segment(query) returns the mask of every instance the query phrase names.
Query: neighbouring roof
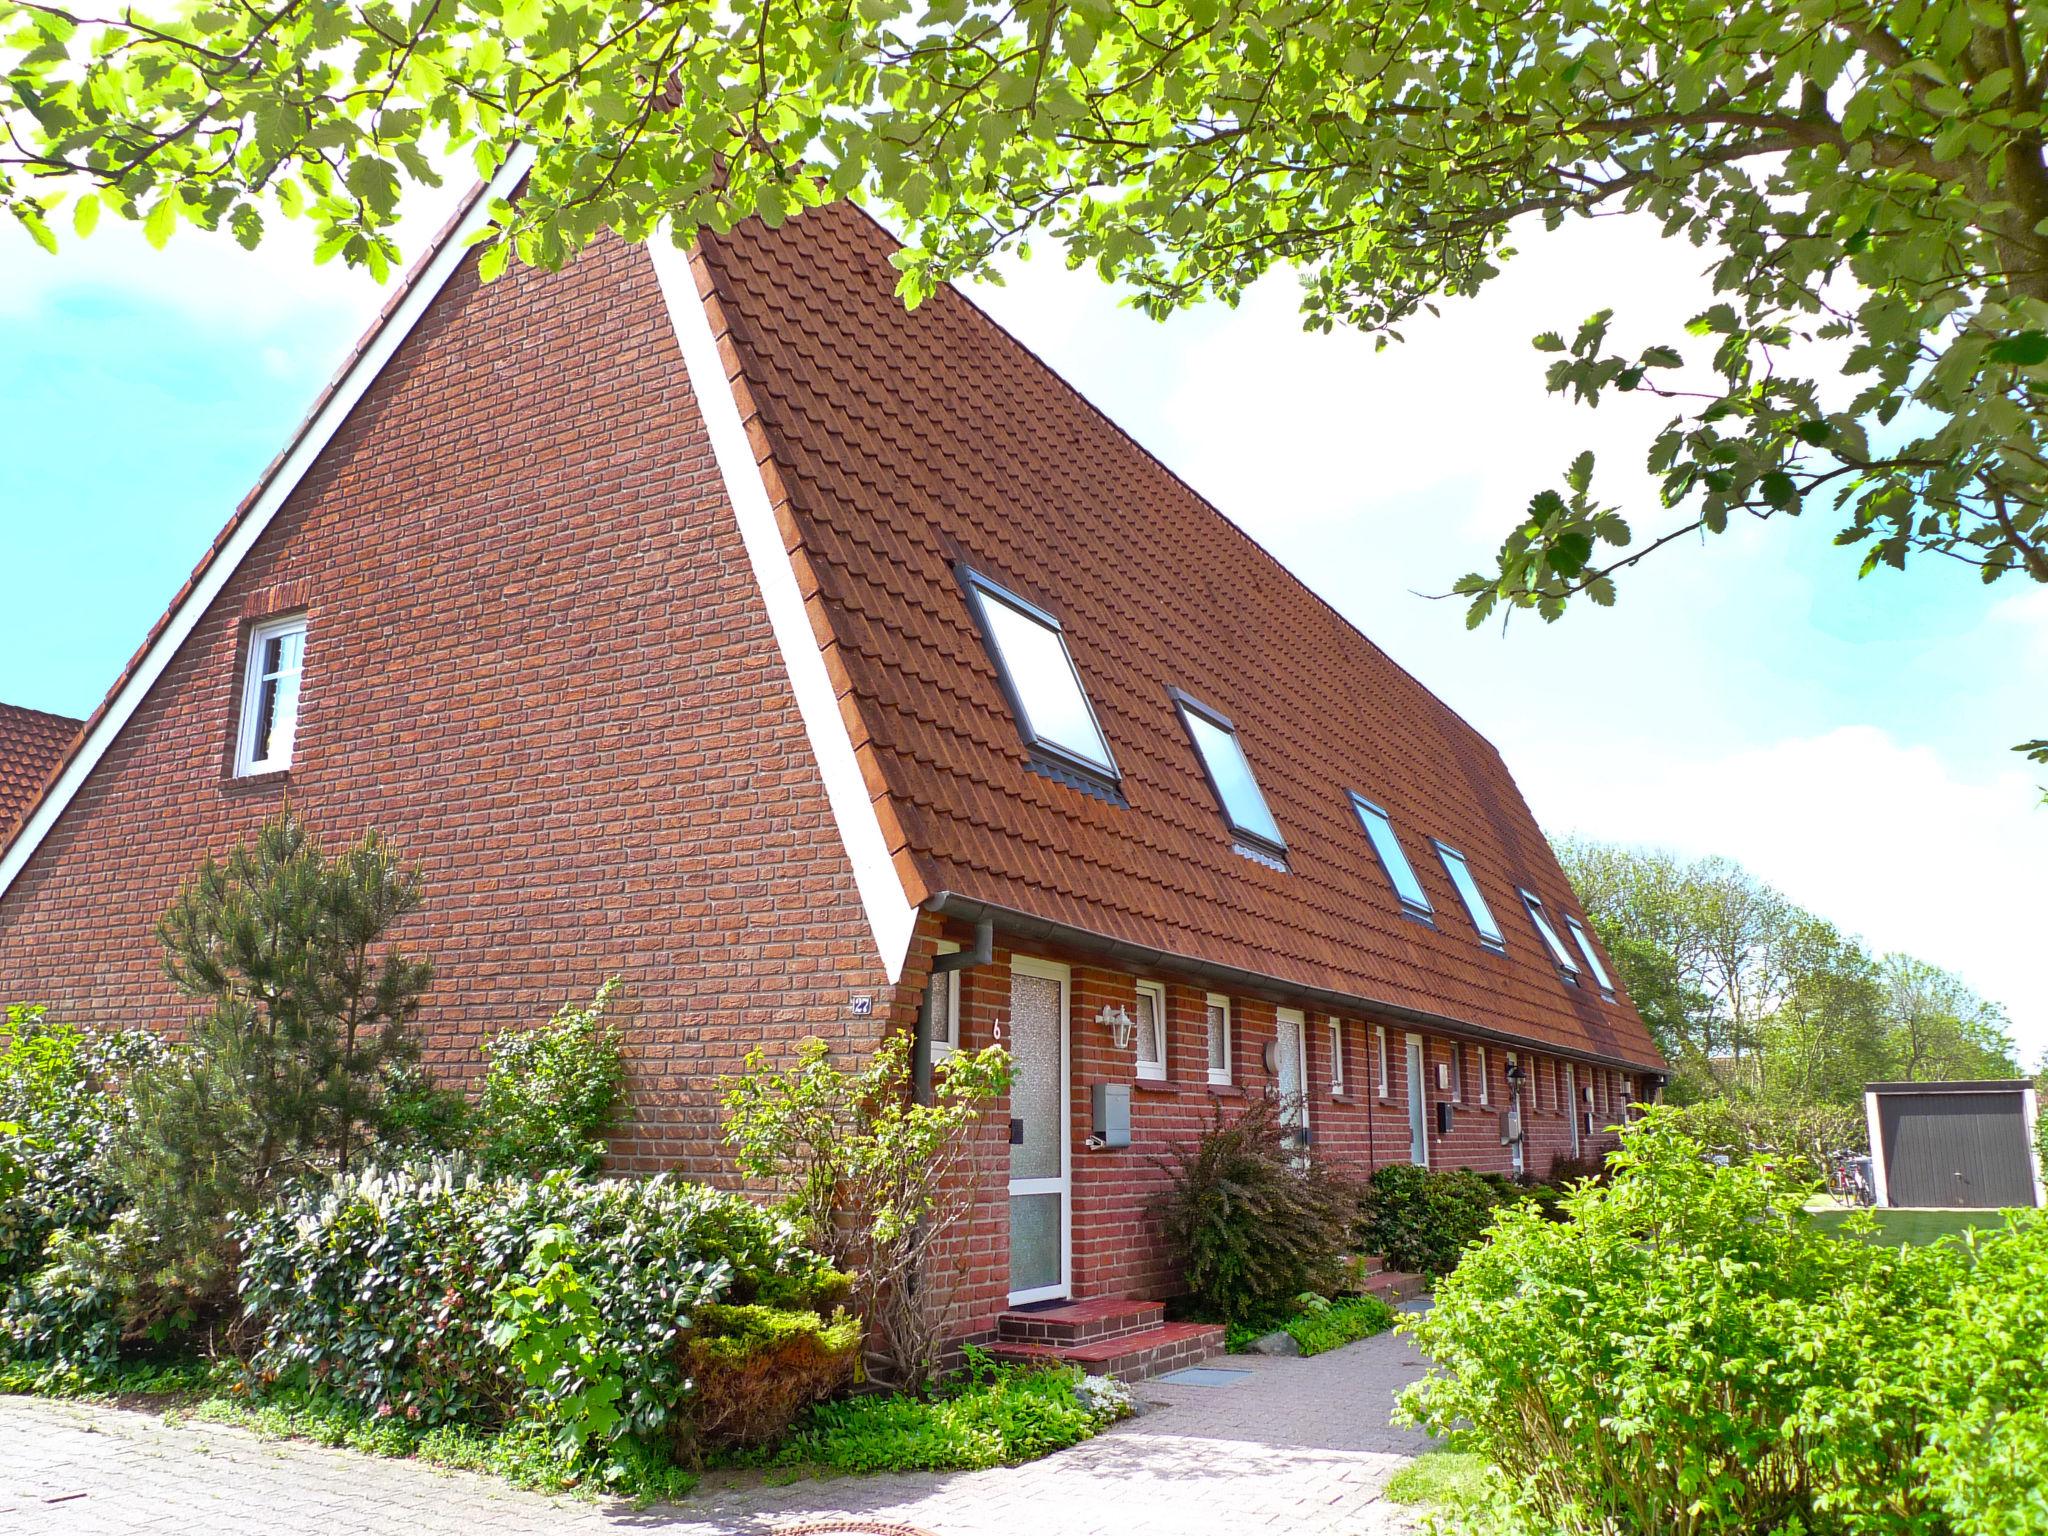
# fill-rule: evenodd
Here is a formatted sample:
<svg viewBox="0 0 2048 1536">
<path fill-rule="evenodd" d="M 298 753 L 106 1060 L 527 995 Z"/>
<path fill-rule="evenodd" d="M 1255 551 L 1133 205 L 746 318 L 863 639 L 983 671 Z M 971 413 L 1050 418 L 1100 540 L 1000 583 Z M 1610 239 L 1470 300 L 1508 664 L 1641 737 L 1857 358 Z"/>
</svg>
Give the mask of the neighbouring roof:
<svg viewBox="0 0 2048 1536">
<path fill-rule="evenodd" d="M 1561 980 L 1516 895 L 1526 886 L 1558 917 L 1581 908 L 1499 755 L 1485 739 L 964 297 L 945 289 L 913 313 L 894 298 L 893 240 L 861 211 L 839 204 L 770 231 L 756 223 L 705 241 L 701 255 L 758 441 L 788 502 L 777 511 L 855 713 L 854 735 L 913 902 L 945 893 L 1121 943 L 1653 1068 L 1662 1062 L 1633 1006 Z M 1035 772 L 955 573 L 961 561 L 1057 616 L 1120 770 L 1124 806 Z M 1266 867 L 1236 852 L 1168 690 L 1181 689 L 1232 719 L 1287 843 L 1287 871 Z M 1353 791 L 1387 809 L 1437 912 L 1434 928 L 1405 916 L 1348 798 Z M 1430 839 L 1462 851 L 1508 937 L 1505 956 L 1482 947 Z"/>
<path fill-rule="evenodd" d="M 80 730 L 81 720 L 0 702 L 0 842 L 41 791 L 43 785 Z"/>
</svg>

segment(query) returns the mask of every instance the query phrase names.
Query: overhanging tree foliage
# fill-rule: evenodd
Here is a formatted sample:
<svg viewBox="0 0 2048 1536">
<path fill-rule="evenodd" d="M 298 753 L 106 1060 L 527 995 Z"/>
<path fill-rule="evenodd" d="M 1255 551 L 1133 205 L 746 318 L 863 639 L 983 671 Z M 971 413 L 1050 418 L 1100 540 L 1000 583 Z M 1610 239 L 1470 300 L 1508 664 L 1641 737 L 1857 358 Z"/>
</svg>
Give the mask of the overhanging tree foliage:
<svg viewBox="0 0 2048 1536">
<path fill-rule="evenodd" d="M 1531 222 L 1638 210 L 1704 251 L 1723 297 L 1682 336 L 1619 352 L 1604 314 L 1540 337 L 1551 388 L 1592 404 L 1617 391 L 1652 391 L 1674 408 L 1647 451 L 1668 512 L 1647 539 L 1594 494 L 1589 456 L 1532 501 L 1489 570 L 1458 582 L 1475 623 L 1503 603 L 1556 617 L 1576 595 L 1611 603 L 1616 573 L 1679 537 L 1826 505 L 1869 570 L 1930 553 L 2048 583 L 2048 4 L 2041 0 L 1785 0 L 1753 6 L 1641 0 L 1494 7 L 1424 0 L 850 0 L 215 0 L 115 11 L 64 0 L 2 0 L 0 199 L 43 242 L 64 199 L 80 232 L 110 208 L 161 241 L 184 219 L 259 241 L 269 214 L 311 217 L 325 254 L 385 270 L 401 189 L 459 150 L 489 171 L 515 141 L 539 150 L 527 191 L 485 259 L 559 263 L 606 229 L 644 239 L 666 219 L 679 241 L 757 213 L 771 223 L 836 195 L 875 199 L 907 227 L 901 290 L 912 301 L 1042 231 L 1159 314 L 1210 296 L 1232 301 L 1275 264 L 1301 270 L 1309 325 L 1354 324 L 1388 337 L 1425 305 L 1481 288 Z"/>
</svg>

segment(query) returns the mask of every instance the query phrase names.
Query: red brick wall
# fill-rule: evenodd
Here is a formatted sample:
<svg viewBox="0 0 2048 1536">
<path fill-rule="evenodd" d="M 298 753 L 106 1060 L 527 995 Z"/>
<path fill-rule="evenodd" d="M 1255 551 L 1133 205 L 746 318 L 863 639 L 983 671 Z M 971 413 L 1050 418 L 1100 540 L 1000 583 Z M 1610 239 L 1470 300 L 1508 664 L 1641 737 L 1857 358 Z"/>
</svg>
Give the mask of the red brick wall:
<svg viewBox="0 0 2048 1536">
<path fill-rule="evenodd" d="M 645 253 L 607 245 L 553 277 L 519 270 L 486 288 L 465 268 L 443 292 L 205 616 L 0 906 L 0 1000 L 37 1000 L 78 1021 L 174 1027 L 189 1010 L 163 979 L 150 926 L 199 859 L 245 836 L 286 798 L 333 844 L 378 827 L 422 866 L 429 902 L 399 937 L 438 968 L 422 1023 L 435 1069 L 456 1080 L 476 1071 L 478 1042 L 508 1024 L 537 1020 L 615 971 L 625 979 L 637 1121 L 618 1149 L 624 1167 L 722 1172 L 714 1089 L 752 1043 L 850 1031 L 870 1040 L 892 1001 Z M 302 714 L 289 779 L 230 776 L 242 639 L 250 615 L 295 609 L 309 615 Z M 854 1025 L 847 1005 L 856 991 L 875 996 L 878 1018 Z"/>
</svg>

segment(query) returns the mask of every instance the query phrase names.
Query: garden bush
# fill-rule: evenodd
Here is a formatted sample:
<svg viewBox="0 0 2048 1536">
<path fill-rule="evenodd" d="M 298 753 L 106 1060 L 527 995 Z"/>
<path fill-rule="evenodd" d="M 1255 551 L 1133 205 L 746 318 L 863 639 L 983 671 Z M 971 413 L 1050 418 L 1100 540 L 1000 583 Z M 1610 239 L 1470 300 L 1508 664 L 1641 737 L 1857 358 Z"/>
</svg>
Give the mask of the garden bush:
<svg viewBox="0 0 2048 1536">
<path fill-rule="evenodd" d="M 1403 1164 L 1390 1164 L 1376 1171 L 1367 1183 L 1358 1230 L 1358 1244 L 1363 1251 L 1380 1255 L 1390 1269 L 1434 1276 L 1446 1274 L 1456 1267 L 1465 1250 L 1483 1235 L 1498 1208 L 1520 1195 L 1511 1184 L 1466 1170 L 1440 1171 Z"/>
<path fill-rule="evenodd" d="M 1404 1413 L 1439 1434 L 1469 1422 L 1472 1446 L 1499 1468 L 1502 1493 L 1529 1527 L 1566 1536 L 1669 1532 L 1698 1536 L 1757 1532 L 1983 1536 L 2042 1530 L 2040 1494 L 2048 1393 L 2039 1364 L 2048 1343 L 2048 1226 L 2034 1217 L 1967 1247 L 1887 1248 L 1861 1239 L 1862 1213 L 1840 1237 L 1803 1218 L 1810 1181 L 1763 1157 L 1720 1166 L 1661 1109 L 1625 1130 L 1610 1185 L 1578 1187 L 1564 1198 L 1572 1220 L 1558 1224 L 1519 1204 L 1499 1211 L 1491 1236 L 1437 1286 L 1434 1309 L 1403 1323 L 1436 1366 L 1404 1399 Z"/>
<path fill-rule="evenodd" d="M 309 1388 L 415 1422 L 498 1422 L 517 1406 L 552 1419 L 585 1387 L 572 1380 L 529 1386 L 495 1333 L 501 1287 L 538 1281 L 532 1261 L 543 1231 L 560 1230 L 558 1253 L 586 1295 L 603 1299 L 563 1348 L 616 1355 L 618 1435 L 660 1436 L 685 1394 L 680 1342 L 697 1307 L 726 1300 L 828 1306 L 845 1290 L 845 1279 L 801 1245 L 789 1222 L 740 1197 L 669 1179 L 588 1182 L 559 1174 L 537 1181 L 491 1179 L 458 1161 L 419 1168 L 362 1172 L 299 1192 L 244 1226 L 241 1289 L 252 1333 L 251 1365 L 261 1383 Z M 573 1309 L 559 1296 L 534 1303 L 530 1316 L 535 1330 L 559 1325 Z"/>
<path fill-rule="evenodd" d="M 1359 1206 L 1357 1186 L 1300 1150 L 1274 1099 L 1252 1098 L 1234 1119 L 1219 1105 L 1212 1125 L 1199 1137 L 1175 1149 L 1163 1165 L 1170 1184 L 1154 1209 L 1198 1307 L 1228 1323 L 1273 1315 L 1303 1292 L 1329 1293 L 1341 1282 L 1344 1256 L 1350 1251 Z"/>
<path fill-rule="evenodd" d="M 1374 1296 L 1355 1296 L 1330 1300 L 1319 1297 L 1305 1297 L 1296 1313 L 1281 1326 L 1294 1339 L 1303 1356 L 1312 1356 L 1384 1332 L 1393 1325 L 1395 1314 L 1388 1304 Z"/>
<path fill-rule="evenodd" d="M 857 1323 L 842 1313 L 826 1319 L 816 1312 L 755 1305 L 699 1307 L 683 1343 L 683 1365 L 692 1385 L 687 1411 L 678 1427 L 677 1454 L 692 1463 L 708 1451 L 763 1446 L 784 1436 L 804 1409 L 836 1393 L 851 1380 L 859 1359 L 860 1332 Z"/>
<path fill-rule="evenodd" d="M 556 1169 L 595 1174 L 606 1155 L 606 1136 L 625 1106 L 625 1071 L 620 1036 L 607 1015 L 620 989 L 617 976 L 605 981 L 588 1005 L 565 1004 L 545 1026 L 505 1030 L 484 1048 L 488 1065 L 473 1118 L 479 1156 L 486 1171 L 538 1177 Z"/>
</svg>

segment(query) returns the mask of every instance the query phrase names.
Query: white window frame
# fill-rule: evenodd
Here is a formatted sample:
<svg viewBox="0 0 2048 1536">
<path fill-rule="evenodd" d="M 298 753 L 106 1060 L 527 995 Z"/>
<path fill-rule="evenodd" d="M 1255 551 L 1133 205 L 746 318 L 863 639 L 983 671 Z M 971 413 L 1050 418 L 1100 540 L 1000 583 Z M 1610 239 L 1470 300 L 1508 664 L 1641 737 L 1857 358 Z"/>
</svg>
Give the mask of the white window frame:
<svg viewBox="0 0 2048 1536">
<path fill-rule="evenodd" d="M 1465 1049 L 1463 1043 L 1454 1039 L 1448 1042 L 1450 1049 L 1450 1096 L 1455 1102 L 1464 1103 L 1466 1090 L 1464 1057 Z"/>
<path fill-rule="evenodd" d="M 1478 1073 L 1478 1103 L 1482 1106 L 1490 1106 L 1489 1065 L 1487 1048 L 1480 1044 L 1476 1049 L 1476 1061 Z"/>
<path fill-rule="evenodd" d="M 1139 980 L 1135 986 L 1135 994 L 1153 999 L 1154 1045 L 1157 1060 L 1153 1063 L 1146 1063 L 1140 1058 L 1135 1061 L 1135 1075 L 1140 1081 L 1167 1081 L 1167 1030 L 1166 990 L 1164 984 L 1155 981 Z"/>
<path fill-rule="evenodd" d="M 1343 1096 L 1346 1091 L 1346 1073 L 1344 1055 L 1343 1020 L 1331 1015 L 1326 1020 L 1327 1036 L 1330 1050 L 1331 1068 L 1331 1094 L 1333 1098 Z"/>
<path fill-rule="evenodd" d="M 929 1042 L 931 1059 L 936 1063 L 951 1055 L 959 1046 L 961 971 L 955 970 L 934 975 L 929 984 L 943 986 L 947 1013 L 947 1032 L 944 1038 L 936 1036 Z M 939 940 L 936 951 L 940 955 L 958 953 L 961 947 L 957 941 Z"/>
<path fill-rule="evenodd" d="M 1217 1086 L 1229 1086 L 1232 1082 L 1232 1033 L 1233 1025 L 1230 999 L 1226 994 L 1208 993 L 1205 999 L 1205 1057 L 1208 1083 Z M 1211 1009 L 1220 1009 L 1221 1017 L 1223 1066 L 1219 1069 L 1214 1064 L 1214 1022 L 1210 1017 Z"/>
<path fill-rule="evenodd" d="M 1387 1031 L 1384 1025 L 1375 1025 L 1373 1030 L 1375 1047 L 1377 1052 L 1376 1077 L 1377 1097 L 1383 1101 L 1390 1098 L 1390 1072 Z"/>
<path fill-rule="evenodd" d="M 246 647 L 235 763 L 237 777 L 289 770 L 293 760 L 298 725 L 303 699 L 305 658 L 308 623 L 304 613 L 257 622 L 249 631 Z M 299 635 L 299 665 L 295 688 L 292 723 L 280 753 L 274 732 L 269 756 L 260 758 L 255 755 L 263 686 L 266 679 L 262 659 L 270 641 L 291 634 Z"/>
</svg>

